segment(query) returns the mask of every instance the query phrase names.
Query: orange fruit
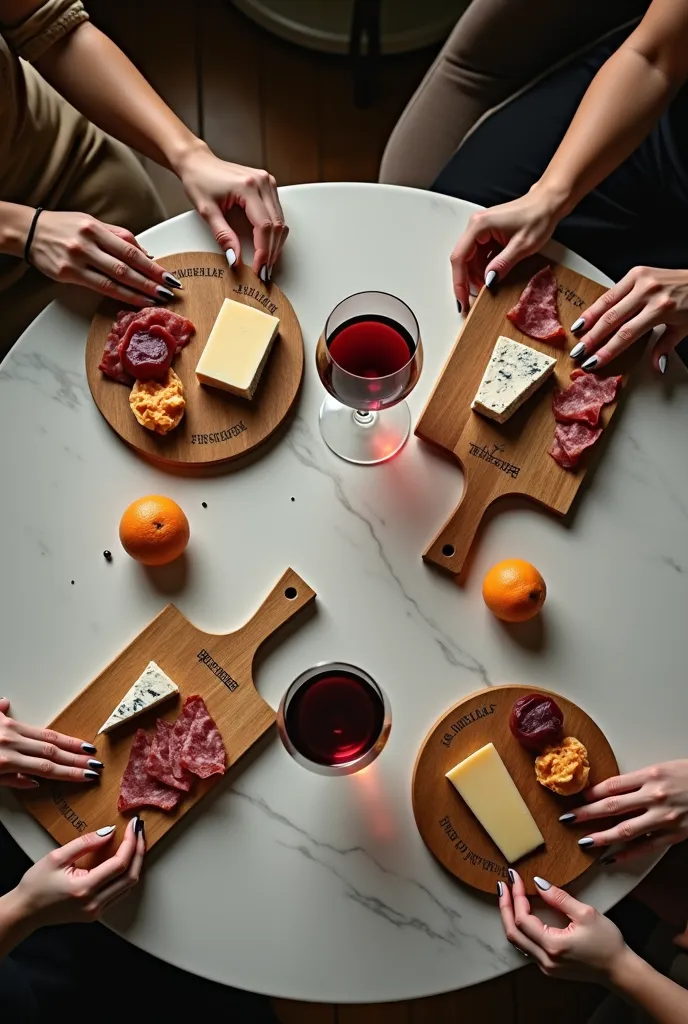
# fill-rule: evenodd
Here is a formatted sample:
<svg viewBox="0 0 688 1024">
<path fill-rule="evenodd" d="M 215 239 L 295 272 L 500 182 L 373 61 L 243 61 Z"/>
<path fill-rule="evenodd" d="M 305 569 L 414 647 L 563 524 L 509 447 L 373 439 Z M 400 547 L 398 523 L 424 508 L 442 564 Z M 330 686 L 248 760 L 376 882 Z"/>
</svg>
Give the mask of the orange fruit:
<svg viewBox="0 0 688 1024">
<path fill-rule="evenodd" d="M 125 550 L 131 557 L 148 566 L 158 566 L 167 564 L 181 555 L 188 543 L 190 532 L 189 524 L 185 513 L 177 503 L 168 497 L 157 495 L 150 495 L 138 499 L 130 504 L 123 514 L 120 522 L 119 533 L 121 543 Z"/>
<path fill-rule="evenodd" d="M 529 562 L 519 559 L 509 559 L 498 563 L 491 568 L 484 577 L 482 591 L 484 600 L 487 606 L 494 615 L 507 622 L 521 622 L 529 620 L 541 610 L 546 596 L 546 584 L 539 571 Z"/>
</svg>

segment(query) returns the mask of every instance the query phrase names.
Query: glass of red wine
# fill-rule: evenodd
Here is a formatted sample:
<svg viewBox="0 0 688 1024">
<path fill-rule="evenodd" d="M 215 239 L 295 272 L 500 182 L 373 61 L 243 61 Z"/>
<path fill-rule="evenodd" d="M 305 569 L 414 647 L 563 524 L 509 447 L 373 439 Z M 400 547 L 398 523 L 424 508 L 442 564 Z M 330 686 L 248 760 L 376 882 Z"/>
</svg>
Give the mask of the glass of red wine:
<svg viewBox="0 0 688 1024">
<path fill-rule="evenodd" d="M 355 294 L 341 301 L 329 316 L 316 350 L 316 364 L 321 379 L 328 392 L 320 411 L 320 427 L 323 438 L 332 451 L 347 461 L 359 464 L 374 464 L 387 460 L 401 449 L 410 434 L 411 416 L 405 400 L 417 383 L 422 367 L 423 354 L 418 322 L 411 309 L 401 300 L 386 292 L 368 291 Z"/>
<path fill-rule="evenodd" d="M 351 775 L 372 763 L 379 755 L 386 744 L 391 728 L 391 709 L 384 691 L 365 671 L 343 662 L 334 662 L 315 666 L 301 674 L 291 685 L 283 697 L 278 712 L 278 727 L 283 744 L 294 759 L 303 766 L 319 774 L 332 775 Z"/>
</svg>

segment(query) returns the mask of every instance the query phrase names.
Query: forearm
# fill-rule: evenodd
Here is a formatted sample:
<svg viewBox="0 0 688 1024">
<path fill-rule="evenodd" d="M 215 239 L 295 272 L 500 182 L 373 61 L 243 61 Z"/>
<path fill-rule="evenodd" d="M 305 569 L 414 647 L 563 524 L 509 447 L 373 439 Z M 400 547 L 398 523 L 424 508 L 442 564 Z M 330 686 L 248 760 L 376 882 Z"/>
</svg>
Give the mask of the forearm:
<svg viewBox="0 0 688 1024">
<path fill-rule="evenodd" d="M 16 894 L 18 890 L 12 890 L 0 899 L 0 960 L 10 952 L 13 948 L 30 935 L 33 929 L 27 916 L 23 912 Z"/>
<path fill-rule="evenodd" d="M 35 212 L 33 208 L 8 202 L 0 202 L 0 254 L 18 257 L 22 257 L 27 236 Z"/>
<path fill-rule="evenodd" d="M 632 47 L 625 44 L 603 66 L 593 80 L 581 102 L 568 130 L 545 172 L 535 188 L 553 197 L 563 217 L 570 212 L 582 198 L 593 189 L 631 154 L 648 134 L 672 98 L 678 86 L 659 65 Z"/>
<path fill-rule="evenodd" d="M 84 23 L 49 49 L 36 65 L 39 71 L 62 96 L 87 117 L 109 134 L 178 174 L 189 152 L 204 145 L 169 108 L 119 48 L 91 23 Z"/>
<path fill-rule="evenodd" d="M 631 951 L 627 949 L 610 979 L 613 986 L 618 992 L 648 1012 L 658 1024 L 684 1024 L 688 1018 L 688 991 L 655 970 L 647 963 Z"/>
</svg>

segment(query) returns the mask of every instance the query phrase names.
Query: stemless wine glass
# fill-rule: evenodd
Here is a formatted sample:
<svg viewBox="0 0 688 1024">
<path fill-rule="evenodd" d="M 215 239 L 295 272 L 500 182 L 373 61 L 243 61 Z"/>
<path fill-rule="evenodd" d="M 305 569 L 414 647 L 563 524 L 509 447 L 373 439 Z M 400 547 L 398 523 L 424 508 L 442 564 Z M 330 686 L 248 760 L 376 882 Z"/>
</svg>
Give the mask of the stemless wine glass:
<svg viewBox="0 0 688 1024">
<path fill-rule="evenodd" d="M 291 685 L 282 698 L 278 712 L 278 727 L 284 747 L 298 763 L 316 773 L 327 775 L 348 775 L 359 771 L 377 758 L 386 744 L 391 728 L 391 707 L 383 690 L 367 672 L 341 661 L 317 665 L 301 674 Z"/>
<path fill-rule="evenodd" d="M 319 375 L 328 392 L 320 411 L 320 429 L 326 444 L 341 458 L 357 464 L 374 464 L 387 460 L 399 451 L 409 436 L 411 424 L 410 412 L 405 400 L 417 383 L 422 367 L 423 355 L 418 321 L 408 305 L 391 294 L 378 291 L 368 291 L 355 294 L 341 301 L 329 316 L 316 350 L 316 362 Z"/>
</svg>

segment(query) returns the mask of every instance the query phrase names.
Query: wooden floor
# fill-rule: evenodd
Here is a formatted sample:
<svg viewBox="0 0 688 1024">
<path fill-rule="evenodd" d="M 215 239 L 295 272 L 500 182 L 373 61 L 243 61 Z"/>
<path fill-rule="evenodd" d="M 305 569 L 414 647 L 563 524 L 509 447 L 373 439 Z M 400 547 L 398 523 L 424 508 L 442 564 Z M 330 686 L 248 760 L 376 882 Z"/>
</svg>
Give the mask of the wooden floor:
<svg viewBox="0 0 688 1024">
<path fill-rule="evenodd" d="M 385 59 L 380 79 L 378 100 L 370 110 L 359 110 L 354 107 L 351 73 L 345 60 L 297 48 L 270 36 L 232 8 L 227 0 L 84 0 L 93 20 L 119 43 L 177 114 L 223 158 L 244 164 L 269 168 L 280 184 L 327 180 L 375 180 L 384 144 L 397 119 L 435 55 L 431 51 Z M 601 996 L 600 988 L 550 981 L 531 966 L 497 981 L 433 999 L 372 1006 L 352 1005 L 328 1006 L 277 1001 L 275 1005 L 283 1024 L 474 1024 L 583 1024 Z M 176 177 L 146 161 L 170 216 L 191 208 Z"/>
</svg>

